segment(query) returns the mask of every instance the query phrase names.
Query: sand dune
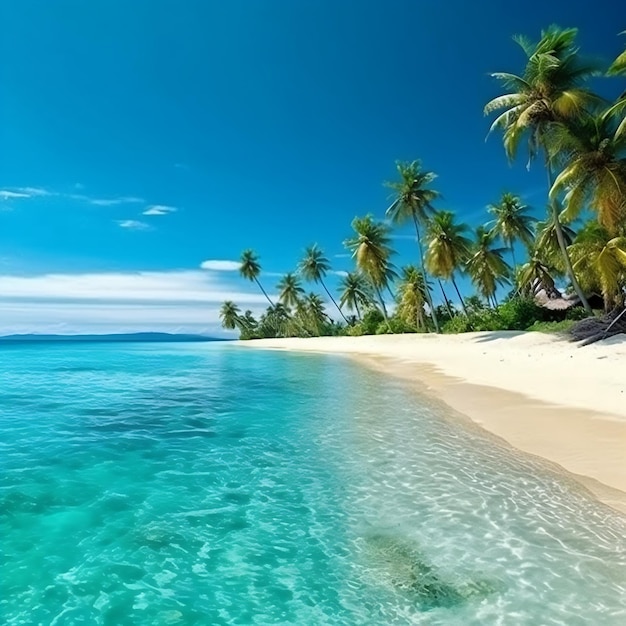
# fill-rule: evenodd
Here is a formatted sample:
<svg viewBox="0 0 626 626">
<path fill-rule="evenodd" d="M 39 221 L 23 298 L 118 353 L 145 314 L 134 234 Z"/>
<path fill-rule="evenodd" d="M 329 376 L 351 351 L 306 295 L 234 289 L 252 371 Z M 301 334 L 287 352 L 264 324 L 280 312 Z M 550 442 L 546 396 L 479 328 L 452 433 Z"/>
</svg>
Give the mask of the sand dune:
<svg viewBox="0 0 626 626">
<path fill-rule="evenodd" d="M 455 335 L 396 335 L 299 339 L 270 339 L 241 342 L 242 346 L 259 348 L 345 354 L 355 356 L 368 365 L 415 383 L 420 389 L 431 392 L 484 428 L 518 448 L 556 463 L 573 474 L 602 500 L 626 512 L 626 339 L 623 335 L 583 348 L 552 335 L 538 333 L 492 332 Z"/>
</svg>

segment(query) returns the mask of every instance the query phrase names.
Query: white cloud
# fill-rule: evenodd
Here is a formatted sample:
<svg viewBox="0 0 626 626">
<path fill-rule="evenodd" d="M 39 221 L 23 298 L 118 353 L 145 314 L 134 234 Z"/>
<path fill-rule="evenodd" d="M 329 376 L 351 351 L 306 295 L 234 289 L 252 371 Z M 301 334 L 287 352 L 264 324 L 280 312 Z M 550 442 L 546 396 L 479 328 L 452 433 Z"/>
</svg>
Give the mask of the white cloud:
<svg viewBox="0 0 626 626">
<path fill-rule="evenodd" d="M 149 230 L 152 228 L 149 224 L 136 220 L 128 219 L 126 220 L 117 220 L 118 225 L 122 228 L 130 230 L 135 230 L 142 231 Z"/>
<path fill-rule="evenodd" d="M 0 199 L 19 199 L 48 196 L 53 194 L 45 189 L 31 187 L 24 187 L 20 188 L 4 189 L 0 190 Z"/>
<path fill-rule="evenodd" d="M 145 201 L 141 198 L 132 196 L 124 196 L 116 198 L 106 199 L 91 198 L 82 196 L 90 203 L 97 206 L 113 206 L 123 204 L 143 203 Z"/>
<path fill-rule="evenodd" d="M 225 260 L 206 260 L 200 264 L 201 269 L 222 272 L 236 271 L 240 269 L 241 264 L 239 261 Z"/>
<path fill-rule="evenodd" d="M 177 208 L 172 206 L 164 205 L 149 205 L 144 212 L 143 210 L 143 215 L 152 216 L 160 216 L 165 215 L 176 212 Z"/>
<path fill-rule="evenodd" d="M 27 332 L 129 332 L 143 330 L 178 332 L 197 332 L 222 333 L 219 321 L 219 309 L 224 300 L 234 300 L 243 310 L 250 309 L 256 316 L 267 307 L 265 298 L 245 281 L 228 279 L 224 274 L 212 274 L 198 269 L 163 272 L 137 272 L 73 274 L 52 274 L 29 276 L 0 275 L 0 288 L 4 301 L 0 311 L 0 334 Z"/>
<path fill-rule="evenodd" d="M 348 272 L 343 270 L 333 270 L 329 272 L 332 274 L 334 274 L 340 277 L 344 277 L 348 276 Z"/>
</svg>

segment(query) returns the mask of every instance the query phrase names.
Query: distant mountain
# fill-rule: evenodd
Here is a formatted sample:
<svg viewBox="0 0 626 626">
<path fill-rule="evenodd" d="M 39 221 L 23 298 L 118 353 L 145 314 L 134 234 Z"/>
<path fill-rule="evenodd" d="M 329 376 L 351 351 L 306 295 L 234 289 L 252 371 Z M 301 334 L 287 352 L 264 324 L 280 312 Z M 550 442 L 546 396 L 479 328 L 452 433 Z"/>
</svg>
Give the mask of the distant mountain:
<svg viewBox="0 0 626 626">
<path fill-rule="evenodd" d="M 226 341 L 229 339 L 224 339 L 192 334 L 177 334 L 154 332 L 138 332 L 140 333 L 118 334 L 110 334 L 94 335 L 90 334 L 78 335 L 31 334 L 19 334 L 4 336 L 0 336 L 0 343 L 35 342 L 154 342 L 199 342 Z"/>
</svg>

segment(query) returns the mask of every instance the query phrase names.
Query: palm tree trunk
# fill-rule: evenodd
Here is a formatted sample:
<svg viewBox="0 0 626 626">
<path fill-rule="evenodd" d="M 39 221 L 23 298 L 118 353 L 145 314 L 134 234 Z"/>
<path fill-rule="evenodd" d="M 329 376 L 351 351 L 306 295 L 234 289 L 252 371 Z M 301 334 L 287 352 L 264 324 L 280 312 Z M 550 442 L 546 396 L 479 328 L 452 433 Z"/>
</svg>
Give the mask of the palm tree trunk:
<svg viewBox="0 0 626 626">
<path fill-rule="evenodd" d="M 555 223 L 555 229 L 559 246 L 565 263 L 567 273 L 574 289 L 587 313 L 592 316 L 593 312 L 585 296 L 575 275 L 564 237 L 561 223 L 559 217 L 559 210 L 557 202 L 554 199 L 549 201 Z M 554 183 L 554 178 L 550 161 L 542 133 L 541 140 L 546 156 L 546 167 L 548 176 L 549 192 Z"/>
<path fill-rule="evenodd" d="M 451 281 L 460 300 L 461 305 L 465 315 L 468 316 L 468 312 L 464 301 L 459 290 L 454 278 L 454 276 L 451 276 Z"/>
<path fill-rule="evenodd" d="M 417 217 L 414 212 L 412 214 L 416 232 L 416 236 L 420 258 L 421 268 L 424 281 L 425 292 L 427 303 L 428 303 L 436 333 L 441 333 L 441 332 L 433 303 L 432 298 L 428 284 L 425 268 L 424 255 L 421 240 L 421 236 L 417 219 Z"/>
<path fill-rule="evenodd" d="M 382 294 L 378 286 L 374 285 L 374 288 L 376 292 L 380 302 L 382 308 L 382 312 L 386 322 L 389 326 L 389 319 L 387 310 L 383 299 Z"/>
<path fill-rule="evenodd" d="M 442 284 L 440 280 L 438 278 L 437 281 L 440 287 L 440 289 L 442 293 L 446 307 L 451 318 L 455 317 L 454 316 L 450 303 L 445 292 Z"/>
<path fill-rule="evenodd" d="M 362 319 L 362 318 L 358 305 L 359 304 L 355 301 L 354 303 L 355 309 L 357 313 L 357 316 L 360 322 Z"/>
<path fill-rule="evenodd" d="M 343 313 L 340 307 L 331 294 L 323 281 L 320 278 L 320 282 L 326 292 L 328 296 L 335 306 L 346 323 L 347 324 L 348 324 L 348 320 L 347 319 Z"/>
<path fill-rule="evenodd" d="M 274 304 L 262 286 L 259 280 L 255 277 L 254 279 L 260 289 L 272 307 L 274 306 Z"/>
</svg>

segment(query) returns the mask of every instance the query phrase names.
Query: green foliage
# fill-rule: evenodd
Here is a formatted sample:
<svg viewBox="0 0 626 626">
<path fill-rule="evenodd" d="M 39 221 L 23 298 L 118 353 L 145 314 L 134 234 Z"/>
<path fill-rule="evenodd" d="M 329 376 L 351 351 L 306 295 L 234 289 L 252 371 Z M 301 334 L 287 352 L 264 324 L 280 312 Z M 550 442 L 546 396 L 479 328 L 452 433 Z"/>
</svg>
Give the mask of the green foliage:
<svg viewBox="0 0 626 626">
<path fill-rule="evenodd" d="M 575 321 L 566 319 L 558 322 L 554 321 L 537 321 L 525 330 L 536 332 L 553 333 L 567 333 L 575 323 Z"/>
<path fill-rule="evenodd" d="M 360 325 L 362 329 L 362 334 L 368 335 L 375 334 L 379 326 L 385 319 L 383 313 L 378 309 L 371 309 L 365 313 L 361 322 Z"/>
<path fill-rule="evenodd" d="M 417 332 L 416 327 L 400 317 L 395 316 L 386 321 L 381 322 L 376 329 L 376 335 L 394 333 L 392 334 L 413 333 Z"/>
<path fill-rule="evenodd" d="M 537 321 L 541 321 L 545 319 L 547 315 L 546 310 L 538 305 L 530 298 L 514 298 L 498 307 L 497 312 L 504 324 L 504 329 L 509 330 L 524 330 Z"/>
</svg>

